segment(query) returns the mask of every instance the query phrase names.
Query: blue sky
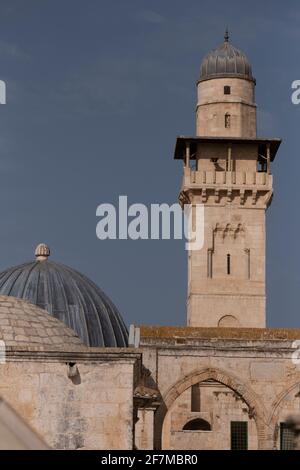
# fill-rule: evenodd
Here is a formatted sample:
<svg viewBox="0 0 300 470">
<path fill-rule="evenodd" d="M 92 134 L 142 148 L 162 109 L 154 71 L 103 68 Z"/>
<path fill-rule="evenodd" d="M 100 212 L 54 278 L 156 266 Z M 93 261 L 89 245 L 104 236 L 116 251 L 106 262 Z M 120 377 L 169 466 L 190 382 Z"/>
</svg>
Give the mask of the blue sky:
<svg viewBox="0 0 300 470">
<path fill-rule="evenodd" d="M 35 245 L 40 242 L 47 242 L 52 250 L 52 258 L 76 268 L 89 276 L 107 292 L 118 306 L 127 323 L 184 324 L 186 317 L 186 254 L 183 241 L 99 241 L 95 234 L 97 205 L 103 202 L 117 203 L 119 194 L 128 194 L 129 203 L 176 202 L 182 175 L 182 165 L 172 159 L 176 134 L 194 134 L 195 120 L 196 81 L 202 57 L 222 42 L 225 26 L 229 27 L 232 43 L 246 52 L 251 61 L 257 82 L 256 98 L 259 109 L 259 135 L 271 137 L 282 137 L 284 141 L 273 167 L 275 196 L 267 217 L 267 243 L 268 326 L 299 326 L 300 256 L 299 244 L 300 166 L 299 146 L 300 132 L 300 106 L 291 105 L 291 82 L 300 78 L 300 3 L 292 0 L 288 2 L 270 1 L 261 2 L 178 0 L 151 1 L 139 0 L 0 0 L 0 78 L 7 82 L 7 105 L 0 107 L 0 196 L 1 200 L 0 269 L 32 259 Z"/>
</svg>

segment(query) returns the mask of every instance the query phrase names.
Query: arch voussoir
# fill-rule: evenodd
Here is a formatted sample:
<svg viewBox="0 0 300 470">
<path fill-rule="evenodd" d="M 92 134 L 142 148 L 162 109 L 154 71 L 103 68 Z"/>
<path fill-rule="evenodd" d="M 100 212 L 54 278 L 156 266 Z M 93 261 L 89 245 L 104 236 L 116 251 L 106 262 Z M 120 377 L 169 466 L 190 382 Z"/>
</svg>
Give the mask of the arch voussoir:
<svg viewBox="0 0 300 470">
<path fill-rule="evenodd" d="M 232 373 L 216 368 L 207 368 L 200 370 L 196 370 L 184 376 L 169 388 L 163 396 L 163 401 L 156 413 L 155 419 L 156 429 L 156 448 L 161 448 L 162 431 L 164 419 L 168 411 L 177 398 L 192 385 L 208 380 L 214 380 L 226 386 L 238 394 L 241 398 L 248 406 L 256 423 L 258 439 L 258 445 L 259 449 L 266 449 L 270 448 L 270 432 L 266 423 L 266 410 L 259 398 L 248 383 L 242 381 Z"/>
</svg>

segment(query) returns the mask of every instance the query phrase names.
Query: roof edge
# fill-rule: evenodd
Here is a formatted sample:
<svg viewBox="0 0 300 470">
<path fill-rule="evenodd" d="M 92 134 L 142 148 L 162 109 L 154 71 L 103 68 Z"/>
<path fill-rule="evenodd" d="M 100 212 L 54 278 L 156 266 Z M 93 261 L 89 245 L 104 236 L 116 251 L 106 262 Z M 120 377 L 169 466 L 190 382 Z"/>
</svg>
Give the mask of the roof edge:
<svg viewBox="0 0 300 470">
<path fill-rule="evenodd" d="M 185 156 L 185 143 L 188 142 L 195 145 L 199 144 L 210 143 L 221 143 L 246 144 L 252 144 L 263 145 L 270 144 L 271 156 L 271 161 L 273 161 L 280 146 L 283 139 L 277 138 L 258 138 L 260 137 L 251 138 L 216 136 L 184 136 L 180 135 L 182 136 L 177 136 L 176 141 L 174 153 L 174 159 L 184 160 Z M 193 154 L 194 152 L 190 152 Z"/>
<path fill-rule="evenodd" d="M 158 339 L 173 339 L 177 338 L 200 339 L 213 339 L 256 340 L 289 340 L 300 339 L 300 328 L 241 328 L 201 327 L 189 327 L 183 326 L 179 327 L 173 326 L 153 326 L 139 325 L 141 338 Z"/>
</svg>

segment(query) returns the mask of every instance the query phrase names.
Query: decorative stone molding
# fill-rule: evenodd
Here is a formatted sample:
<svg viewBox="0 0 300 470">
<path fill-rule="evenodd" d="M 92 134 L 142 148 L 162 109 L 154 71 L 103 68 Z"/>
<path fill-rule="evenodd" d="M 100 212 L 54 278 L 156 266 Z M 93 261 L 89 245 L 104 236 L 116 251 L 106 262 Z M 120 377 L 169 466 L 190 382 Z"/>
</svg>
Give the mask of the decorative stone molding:
<svg viewBox="0 0 300 470">
<path fill-rule="evenodd" d="M 225 225 L 223 224 L 217 223 L 214 228 L 213 231 L 214 235 L 220 235 L 223 239 L 226 237 L 230 237 L 234 239 L 235 239 L 239 236 L 245 236 L 245 228 L 243 224 L 238 224 L 236 225 L 229 223 Z"/>
<path fill-rule="evenodd" d="M 244 205 L 245 201 L 245 191 L 246 190 L 242 189 L 240 191 L 240 204 L 243 205 Z"/>
<path fill-rule="evenodd" d="M 219 203 L 220 201 L 220 194 L 218 189 L 216 189 L 215 192 L 215 203 Z"/>
<path fill-rule="evenodd" d="M 230 187 L 227 191 L 227 202 L 231 202 L 232 200 L 232 190 Z"/>
<path fill-rule="evenodd" d="M 257 190 L 253 190 L 252 193 L 252 205 L 255 205 L 257 201 Z"/>
<path fill-rule="evenodd" d="M 187 192 L 185 191 L 181 191 L 178 198 L 179 203 L 182 209 L 185 204 L 190 204 L 190 200 Z"/>
</svg>

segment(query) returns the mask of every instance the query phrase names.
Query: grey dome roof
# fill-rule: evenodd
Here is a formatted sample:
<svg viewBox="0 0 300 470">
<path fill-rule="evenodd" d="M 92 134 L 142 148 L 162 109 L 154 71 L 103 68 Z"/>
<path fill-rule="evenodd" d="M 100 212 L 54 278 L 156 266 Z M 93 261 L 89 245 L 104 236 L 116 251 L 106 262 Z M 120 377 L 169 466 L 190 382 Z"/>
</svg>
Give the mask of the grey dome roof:
<svg viewBox="0 0 300 470">
<path fill-rule="evenodd" d="M 229 41 L 228 31 L 226 31 L 224 38 L 224 42 L 217 48 L 208 53 L 203 60 L 201 64 L 199 82 L 210 79 L 215 78 L 230 77 L 247 79 L 255 82 L 255 78 L 253 77 L 251 65 L 248 59 L 244 53 L 232 45 Z"/>
<path fill-rule="evenodd" d="M 116 307 L 103 291 L 84 275 L 66 266 L 47 259 L 50 253 L 43 247 L 36 252 L 37 261 L 27 263 L 7 269 L 0 274 L 0 295 L 5 295 L 27 300 L 48 312 L 74 330 L 82 341 L 88 346 L 99 347 L 126 347 L 128 338 L 127 329 Z"/>
</svg>

